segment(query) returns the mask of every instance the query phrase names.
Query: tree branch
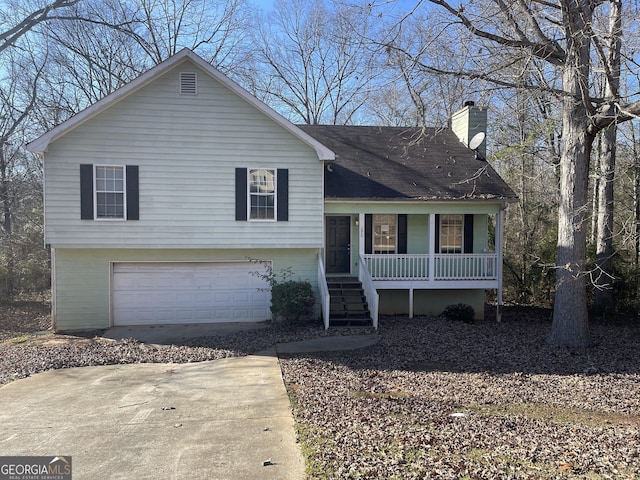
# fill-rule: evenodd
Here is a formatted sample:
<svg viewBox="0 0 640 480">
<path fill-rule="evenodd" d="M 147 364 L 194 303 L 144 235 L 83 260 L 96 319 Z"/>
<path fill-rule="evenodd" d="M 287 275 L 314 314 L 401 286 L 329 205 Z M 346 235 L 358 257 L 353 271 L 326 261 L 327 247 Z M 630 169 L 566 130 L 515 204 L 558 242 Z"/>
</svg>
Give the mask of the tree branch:
<svg viewBox="0 0 640 480">
<path fill-rule="evenodd" d="M 81 0 L 55 0 L 54 2 L 47 5 L 30 14 L 16 25 L 4 32 L 0 32 L 0 53 L 16 42 L 21 37 L 24 35 L 38 24 L 49 19 L 49 12 L 62 8 L 73 6 Z"/>
<path fill-rule="evenodd" d="M 525 39 L 515 40 L 477 28 L 469 18 L 463 14 L 464 10 L 460 8 L 453 8 L 446 0 L 427 0 L 430 2 L 440 6 L 459 19 L 464 27 L 475 36 L 489 40 L 503 46 L 528 50 L 535 56 L 555 65 L 564 65 L 566 54 L 557 42 L 543 36 L 540 42 L 535 42 Z M 519 27 L 516 22 L 511 25 L 518 31 Z M 512 19 L 513 23 L 516 20 Z"/>
</svg>

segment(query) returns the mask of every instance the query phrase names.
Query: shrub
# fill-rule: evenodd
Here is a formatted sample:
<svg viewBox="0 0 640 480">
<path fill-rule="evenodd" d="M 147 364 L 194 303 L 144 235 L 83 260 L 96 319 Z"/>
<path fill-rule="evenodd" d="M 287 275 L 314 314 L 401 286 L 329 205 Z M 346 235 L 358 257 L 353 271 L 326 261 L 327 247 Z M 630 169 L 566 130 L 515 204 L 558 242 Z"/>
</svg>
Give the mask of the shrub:
<svg viewBox="0 0 640 480">
<path fill-rule="evenodd" d="M 467 304 L 459 303 L 458 304 L 450 305 L 446 307 L 442 314 L 446 318 L 453 321 L 462 321 L 466 323 L 473 323 L 474 318 L 475 314 L 473 307 Z"/>
<path fill-rule="evenodd" d="M 279 282 L 272 286 L 271 291 L 272 296 L 271 303 L 271 311 L 274 318 L 281 317 L 285 322 L 294 323 L 309 317 L 312 313 L 315 300 L 310 282 L 298 280 L 290 280 L 283 282 Z"/>
<path fill-rule="evenodd" d="M 269 285 L 271 293 L 271 311 L 273 319 L 281 318 L 284 322 L 291 323 L 298 322 L 311 316 L 315 302 L 312 287 L 309 281 L 305 281 L 293 279 L 294 275 L 290 266 L 281 270 L 279 275 L 275 274 L 270 262 L 250 258 L 250 262 L 261 264 L 265 270 L 264 272 L 251 272 L 251 274 L 263 279 Z"/>
</svg>

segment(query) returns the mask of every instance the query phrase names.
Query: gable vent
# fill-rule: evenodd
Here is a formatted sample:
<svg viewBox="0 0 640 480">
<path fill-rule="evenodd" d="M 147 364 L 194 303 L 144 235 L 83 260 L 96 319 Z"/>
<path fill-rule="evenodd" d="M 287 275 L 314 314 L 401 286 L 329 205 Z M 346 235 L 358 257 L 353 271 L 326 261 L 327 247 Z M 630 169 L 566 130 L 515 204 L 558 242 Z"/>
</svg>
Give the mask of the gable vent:
<svg viewBox="0 0 640 480">
<path fill-rule="evenodd" d="M 180 72 L 180 94 L 185 95 L 197 95 L 197 74 L 194 72 Z"/>
</svg>

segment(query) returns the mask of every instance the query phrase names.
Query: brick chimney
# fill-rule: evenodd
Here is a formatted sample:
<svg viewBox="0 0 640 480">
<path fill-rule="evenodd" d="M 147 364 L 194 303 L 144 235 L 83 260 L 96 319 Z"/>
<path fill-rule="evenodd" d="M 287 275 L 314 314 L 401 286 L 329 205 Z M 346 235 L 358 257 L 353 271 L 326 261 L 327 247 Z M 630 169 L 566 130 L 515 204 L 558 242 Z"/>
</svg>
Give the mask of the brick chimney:
<svg viewBox="0 0 640 480">
<path fill-rule="evenodd" d="M 454 113 L 451 118 L 450 125 L 452 130 L 463 144 L 468 147 L 470 141 L 477 133 L 487 133 L 487 107 L 477 107 L 473 101 L 466 101 L 461 109 Z M 477 149 L 478 154 L 481 158 L 486 159 L 486 135 L 484 140 Z"/>
</svg>

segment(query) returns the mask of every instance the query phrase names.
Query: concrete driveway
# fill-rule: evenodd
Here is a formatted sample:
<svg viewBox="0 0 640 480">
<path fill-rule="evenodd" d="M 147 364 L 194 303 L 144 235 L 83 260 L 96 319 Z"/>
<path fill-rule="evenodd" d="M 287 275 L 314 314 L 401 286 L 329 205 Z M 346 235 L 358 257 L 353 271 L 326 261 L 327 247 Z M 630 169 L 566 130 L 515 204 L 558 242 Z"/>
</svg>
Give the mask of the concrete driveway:
<svg viewBox="0 0 640 480">
<path fill-rule="evenodd" d="M 95 479 L 276 479 L 283 480 L 304 478 L 304 462 L 296 442 L 289 401 L 283 384 L 275 351 L 260 355 L 190 364 L 141 364 L 75 368 L 46 372 L 0 387 L 0 455 L 72 456 L 74 480 Z"/>
</svg>

